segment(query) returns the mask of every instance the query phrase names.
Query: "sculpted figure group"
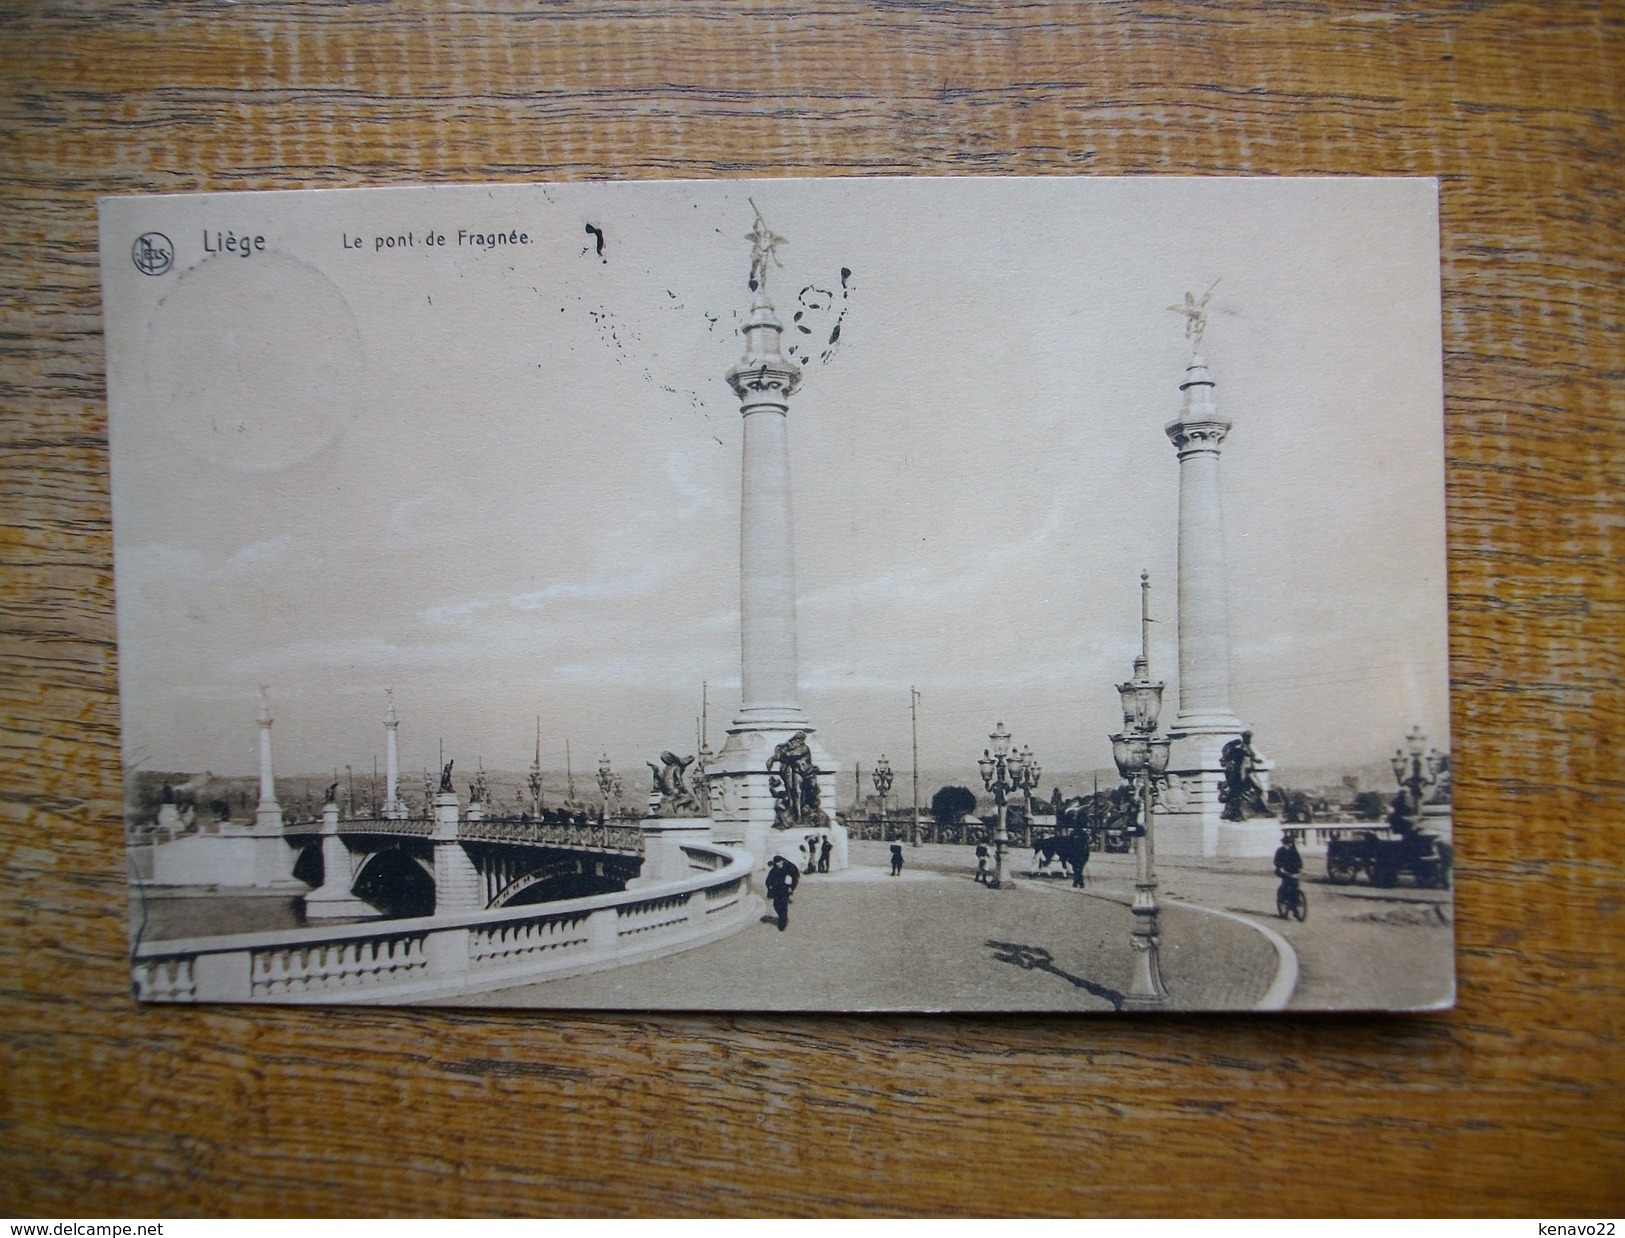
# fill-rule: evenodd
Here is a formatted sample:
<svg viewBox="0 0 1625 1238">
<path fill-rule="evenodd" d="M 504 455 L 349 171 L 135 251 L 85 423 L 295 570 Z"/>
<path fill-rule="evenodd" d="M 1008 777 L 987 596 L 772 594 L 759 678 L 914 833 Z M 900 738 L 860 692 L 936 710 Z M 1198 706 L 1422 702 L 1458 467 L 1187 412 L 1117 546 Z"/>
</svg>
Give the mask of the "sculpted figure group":
<svg viewBox="0 0 1625 1238">
<path fill-rule="evenodd" d="M 829 818 L 821 808 L 818 781 L 819 771 L 807 741 L 807 731 L 798 731 L 789 739 L 777 745 L 767 765 L 770 791 L 775 801 L 775 827 L 782 828 L 829 825 Z"/>
<path fill-rule="evenodd" d="M 1252 731 L 1244 731 L 1239 738 L 1227 742 L 1221 752 L 1220 760 L 1225 776 L 1222 792 L 1224 801 L 1221 819 L 1239 822 L 1254 816 L 1266 817 L 1271 815 L 1262 784 L 1258 777 L 1259 757 L 1251 745 Z"/>
<path fill-rule="evenodd" d="M 653 789 L 661 798 L 656 814 L 665 817 L 687 817 L 705 815 L 705 806 L 701 793 L 689 785 L 686 777 L 687 769 L 695 763 L 696 757 L 680 758 L 668 750 L 660 754 L 662 764 L 657 766 L 654 762 L 646 762 L 653 775 Z"/>
</svg>

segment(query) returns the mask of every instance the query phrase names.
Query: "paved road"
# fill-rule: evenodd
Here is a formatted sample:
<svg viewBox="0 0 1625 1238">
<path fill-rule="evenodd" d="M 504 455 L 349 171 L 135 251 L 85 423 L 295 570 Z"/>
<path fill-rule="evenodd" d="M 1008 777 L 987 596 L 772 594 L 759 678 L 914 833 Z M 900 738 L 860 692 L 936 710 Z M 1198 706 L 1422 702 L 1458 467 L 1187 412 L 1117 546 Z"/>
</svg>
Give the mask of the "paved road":
<svg viewBox="0 0 1625 1238">
<path fill-rule="evenodd" d="M 1303 886 L 1310 903 L 1306 922 L 1282 921 L 1274 916 L 1275 883 L 1267 861 L 1187 860 L 1159 862 L 1160 883 L 1168 903 L 1193 902 L 1242 914 L 1270 925 L 1292 945 L 1299 956 L 1299 984 L 1288 1008 L 1301 1010 L 1354 1009 L 1424 1010 L 1450 1005 L 1454 995 L 1454 941 L 1451 891 L 1421 890 L 1405 885 L 1383 891 L 1362 883 L 1343 887 L 1326 881 L 1324 857 L 1306 854 Z M 1125 857 L 1099 857 L 1121 865 Z"/>
<path fill-rule="evenodd" d="M 475 999 L 480 1005 L 745 1010 L 866 1010 L 1111 1011 L 1117 1007 L 1130 976 L 1128 883 L 1097 877 L 1089 894 L 1052 877 L 1020 882 L 1014 890 L 989 891 L 973 881 L 969 848 L 930 845 L 908 849 L 904 875 L 890 877 L 884 844 L 853 843 L 853 867 L 845 873 L 805 877 L 792 905 L 789 929 L 781 934 L 769 919 L 721 942 L 645 964 L 513 989 Z M 1270 985 L 1277 967 L 1277 953 L 1264 937 L 1242 924 L 1173 905 L 1164 916 L 1164 974 L 1177 1009 L 1250 1008 Z M 1121 901 L 1094 895 L 1115 892 Z"/>
<path fill-rule="evenodd" d="M 855 841 L 849 872 L 806 878 L 795 900 L 788 933 L 763 923 L 721 943 L 635 967 L 510 990 L 474 1000 L 493 1005 L 678 1009 L 1023 1010 L 1111 1010 L 1128 983 L 1128 900 L 1132 890 L 1132 857 L 1095 854 L 1087 894 L 1054 877 L 1024 880 L 1015 891 L 986 891 L 971 879 L 975 861 L 969 848 L 942 844 L 907 847 L 904 876 L 890 878 L 885 844 Z M 1306 855 L 1307 921 L 1282 923 L 1273 913 L 1275 883 L 1266 860 L 1160 860 L 1165 972 L 1176 1006 L 1188 1009 L 1248 1009 L 1271 983 L 1276 959 L 1257 932 L 1196 912 L 1191 904 L 1221 909 L 1268 924 L 1296 948 L 1300 971 L 1290 1009 L 1429 1009 L 1448 1003 L 1453 993 L 1453 934 L 1450 892 L 1329 885 L 1322 858 Z M 295 926 L 300 918 L 286 898 L 151 899 L 146 924 L 150 938 Z"/>
</svg>

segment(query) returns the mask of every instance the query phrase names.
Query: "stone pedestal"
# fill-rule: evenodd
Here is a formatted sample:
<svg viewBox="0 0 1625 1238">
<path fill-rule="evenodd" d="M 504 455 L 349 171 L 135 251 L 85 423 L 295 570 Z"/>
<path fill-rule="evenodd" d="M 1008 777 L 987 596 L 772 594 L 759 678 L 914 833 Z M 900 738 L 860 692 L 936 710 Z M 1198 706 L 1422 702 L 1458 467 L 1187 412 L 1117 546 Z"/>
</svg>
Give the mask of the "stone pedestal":
<svg viewBox="0 0 1625 1238">
<path fill-rule="evenodd" d="M 644 860 L 638 876 L 628 887 L 633 888 L 679 880 L 692 876 L 699 870 L 683 847 L 713 841 L 713 821 L 707 817 L 685 818 L 646 817 L 641 822 L 644 840 Z"/>
<path fill-rule="evenodd" d="M 252 841 L 253 853 L 253 868 L 252 885 L 257 888 L 287 888 L 303 891 L 306 886 L 292 875 L 298 852 L 287 843 L 279 810 L 274 824 L 257 821 L 247 832 Z"/>
<path fill-rule="evenodd" d="M 483 886 L 479 873 L 459 837 L 460 812 L 458 798 L 454 792 L 439 792 L 434 799 L 435 828 L 431 836 L 433 845 L 436 915 L 484 909 Z"/>
<path fill-rule="evenodd" d="M 1224 772 L 1219 758 L 1224 744 L 1240 734 L 1176 735 L 1171 746 L 1170 777 L 1174 784 L 1160 796 L 1156 816 L 1159 849 L 1167 855 L 1242 858 L 1270 857 L 1279 844 L 1282 826 L 1278 818 L 1268 817 L 1236 822 L 1222 820 Z M 1268 791 L 1267 765 L 1261 762 L 1259 778 Z"/>
<path fill-rule="evenodd" d="M 305 896 L 304 907 L 306 918 L 312 920 L 343 918 L 379 918 L 380 912 L 353 894 L 354 868 L 351 855 L 338 833 L 339 810 L 336 802 L 324 805 L 321 839 L 323 863 L 323 885 Z"/>
<path fill-rule="evenodd" d="M 819 796 L 828 824 L 777 828 L 775 802 L 769 788 L 769 761 L 776 747 L 806 727 L 757 729 L 736 724 L 707 774 L 714 840 L 745 846 L 753 855 L 757 872 L 777 853 L 796 863 L 798 850 L 809 833 L 828 837 L 832 845 L 830 872 L 843 871 L 849 864 L 847 829 L 837 823 L 834 811 L 838 768 L 810 731 L 806 740 L 819 770 Z"/>
</svg>

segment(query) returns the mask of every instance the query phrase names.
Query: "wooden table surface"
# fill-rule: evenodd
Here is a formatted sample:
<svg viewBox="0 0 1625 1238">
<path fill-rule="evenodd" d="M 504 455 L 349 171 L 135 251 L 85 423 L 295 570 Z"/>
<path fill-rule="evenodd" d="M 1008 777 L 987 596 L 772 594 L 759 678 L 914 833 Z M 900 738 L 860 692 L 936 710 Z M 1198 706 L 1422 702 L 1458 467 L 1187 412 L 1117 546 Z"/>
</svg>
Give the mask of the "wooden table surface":
<svg viewBox="0 0 1625 1238">
<path fill-rule="evenodd" d="M 1500 1213 L 1581 1216 L 1625 1208 L 1625 1107 L 1621 1047 L 1621 500 L 1621 100 L 1625 10 L 1615 4 L 864 4 L 822 0 L 810 5 L 4 4 L 0 21 L 0 409 L 0 862 L 4 862 L 0 992 L 0 1213 L 44 1216 L 364 1213 Z M 1460 995 L 1456 1011 L 1426 1017 L 996 1018 L 725 1017 L 135 1008 L 127 993 L 113 601 L 94 199 L 104 193 L 462 181 L 902 173 L 1370 173 L 1441 177 Z"/>
</svg>

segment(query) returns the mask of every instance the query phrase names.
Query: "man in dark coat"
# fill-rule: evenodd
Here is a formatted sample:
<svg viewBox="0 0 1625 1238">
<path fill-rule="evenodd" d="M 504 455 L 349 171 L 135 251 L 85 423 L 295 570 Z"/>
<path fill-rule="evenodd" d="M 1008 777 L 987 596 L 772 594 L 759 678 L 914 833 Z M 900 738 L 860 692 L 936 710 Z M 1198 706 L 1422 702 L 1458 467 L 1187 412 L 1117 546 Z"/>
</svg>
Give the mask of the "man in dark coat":
<svg viewBox="0 0 1625 1238">
<path fill-rule="evenodd" d="M 833 847 L 829 837 L 825 836 L 820 844 L 818 863 L 818 873 L 829 873 L 829 865 Z"/>
<path fill-rule="evenodd" d="M 1275 874 L 1279 877 L 1295 877 L 1303 870 L 1303 862 L 1296 845 L 1295 836 L 1289 832 L 1283 832 L 1281 844 L 1274 854 L 1273 863 Z"/>
<path fill-rule="evenodd" d="M 775 910 L 778 930 L 782 932 L 787 928 L 790 898 L 800 878 L 796 866 L 776 854 L 768 865 L 765 882 L 766 893 Z"/>
<path fill-rule="evenodd" d="M 903 865 L 904 857 L 902 845 L 898 842 L 890 845 L 891 863 L 891 876 L 899 876 Z"/>
</svg>

